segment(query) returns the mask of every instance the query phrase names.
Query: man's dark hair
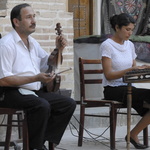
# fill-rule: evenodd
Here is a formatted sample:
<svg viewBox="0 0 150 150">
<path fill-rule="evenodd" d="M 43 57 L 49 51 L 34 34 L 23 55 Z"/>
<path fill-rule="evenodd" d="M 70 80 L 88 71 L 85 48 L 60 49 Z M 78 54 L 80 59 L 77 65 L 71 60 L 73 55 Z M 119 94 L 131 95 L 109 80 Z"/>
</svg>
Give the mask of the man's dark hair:
<svg viewBox="0 0 150 150">
<path fill-rule="evenodd" d="M 26 4 L 28 3 L 24 3 L 22 4 L 17 5 L 12 9 L 10 17 L 13 29 L 14 27 L 15 29 L 15 26 L 13 22 L 13 19 L 16 18 L 21 21 L 21 13 L 20 15 L 21 9 L 32 5 Z"/>
</svg>

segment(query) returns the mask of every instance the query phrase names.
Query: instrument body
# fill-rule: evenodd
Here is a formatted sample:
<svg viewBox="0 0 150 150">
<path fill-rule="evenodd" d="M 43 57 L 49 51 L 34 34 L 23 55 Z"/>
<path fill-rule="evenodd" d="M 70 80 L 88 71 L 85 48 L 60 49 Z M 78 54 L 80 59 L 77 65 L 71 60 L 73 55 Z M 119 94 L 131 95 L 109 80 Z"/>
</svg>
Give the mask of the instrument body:
<svg viewBox="0 0 150 150">
<path fill-rule="evenodd" d="M 150 68 L 146 68 L 144 69 L 137 69 L 127 72 L 123 77 L 123 82 L 128 83 L 136 83 L 145 82 L 143 81 L 147 82 L 149 79 L 150 81 Z"/>
</svg>

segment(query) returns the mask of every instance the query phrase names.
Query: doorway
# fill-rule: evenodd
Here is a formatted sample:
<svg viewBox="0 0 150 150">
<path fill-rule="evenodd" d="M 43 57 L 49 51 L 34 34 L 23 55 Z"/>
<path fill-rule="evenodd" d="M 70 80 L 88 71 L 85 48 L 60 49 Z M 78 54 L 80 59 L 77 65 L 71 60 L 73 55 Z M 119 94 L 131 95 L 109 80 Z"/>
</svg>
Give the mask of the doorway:
<svg viewBox="0 0 150 150">
<path fill-rule="evenodd" d="M 78 37 L 87 35 L 91 35 L 93 31 L 92 32 L 93 26 L 93 0 L 68 0 L 68 10 L 69 12 L 73 12 L 74 29 L 74 38 L 78 38 Z"/>
</svg>

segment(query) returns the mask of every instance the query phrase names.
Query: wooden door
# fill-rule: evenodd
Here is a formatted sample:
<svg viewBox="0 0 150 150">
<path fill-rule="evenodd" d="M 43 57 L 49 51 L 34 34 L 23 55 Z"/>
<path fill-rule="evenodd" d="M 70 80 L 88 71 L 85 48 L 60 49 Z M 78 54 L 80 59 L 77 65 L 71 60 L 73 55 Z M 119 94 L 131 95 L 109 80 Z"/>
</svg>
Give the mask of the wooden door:
<svg viewBox="0 0 150 150">
<path fill-rule="evenodd" d="M 74 38 L 76 38 L 81 36 L 88 35 L 92 34 L 92 29 L 93 23 L 92 25 L 93 19 L 92 20 L 93 16 L 93 1 L 91 0 L 68 0 L 68 6 L 69 12 L 73 12 L 74 29 Z"/>
</svg>

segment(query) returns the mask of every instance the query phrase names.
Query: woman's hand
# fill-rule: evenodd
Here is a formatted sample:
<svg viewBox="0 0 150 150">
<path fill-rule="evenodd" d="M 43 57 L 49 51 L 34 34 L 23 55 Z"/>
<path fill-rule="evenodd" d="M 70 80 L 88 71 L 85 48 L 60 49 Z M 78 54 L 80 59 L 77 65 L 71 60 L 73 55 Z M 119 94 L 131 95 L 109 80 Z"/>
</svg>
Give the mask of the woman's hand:
<svg viewBox="0 0 150 150">
<path fill-rule="evenodd" d="M 141 69 L 143 69 L 150 68 L 150 66 L 148 65 L 142 65 L 140 66 L 136 66 L 132 67 L 132 70 Z"/>
</svg>

